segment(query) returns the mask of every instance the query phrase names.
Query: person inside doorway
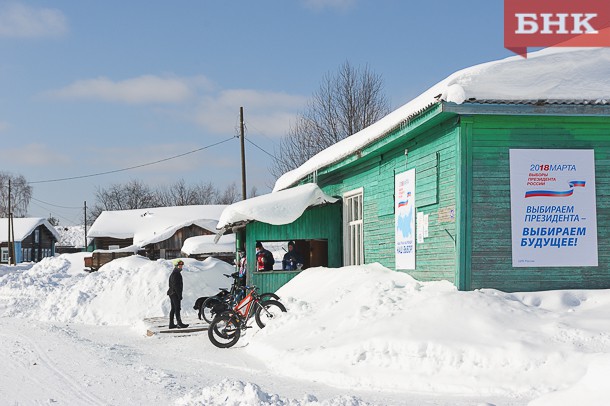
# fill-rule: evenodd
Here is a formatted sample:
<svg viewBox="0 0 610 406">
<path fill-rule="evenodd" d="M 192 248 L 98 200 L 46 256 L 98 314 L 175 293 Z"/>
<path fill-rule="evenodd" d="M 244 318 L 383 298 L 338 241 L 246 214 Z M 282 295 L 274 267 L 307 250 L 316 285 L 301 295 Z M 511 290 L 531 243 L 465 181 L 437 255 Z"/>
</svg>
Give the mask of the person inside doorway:
<svg viewBox="0 0 610 406">
<path fill-rule="evenodd" d="M 299 252 L 296 250 L 294 241 L 288 241 L 288 250 L 285 254 L 283 258 L 282 265 L 282 269 L 287 271 L 298 270 L 302 269 L 303 263 L 303 259 Z"/>
<path fill-rule="evenodd" d="M 261 272 L 264 271 L 272 271 L 275 261 L 271 252 L 265 249 L 259 240 L 256 244 L 256 261 L 257 271 Z"/>
</svg>

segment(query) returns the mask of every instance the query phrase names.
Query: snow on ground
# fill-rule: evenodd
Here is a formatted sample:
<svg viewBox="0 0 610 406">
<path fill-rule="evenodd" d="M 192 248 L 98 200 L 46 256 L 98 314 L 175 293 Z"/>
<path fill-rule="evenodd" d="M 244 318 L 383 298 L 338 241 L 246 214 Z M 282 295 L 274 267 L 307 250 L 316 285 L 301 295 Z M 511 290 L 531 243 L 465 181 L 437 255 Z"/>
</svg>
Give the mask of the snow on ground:
<svg viewBox="0 0 610 406">
<path fill-rule="evenodd" d="M 376 264 L 335 269 L 314 268 L 304 271 L 277 292 L 289 310 L 262 330 L 251 328 L 231 350 L 212 347 L 205 332 L 146 337 L 143 318 L 168 315 L 167 280 L 174 265 L 166 260 L 151 261 L 139 256 L 117 259 L 91 274 L 82 271 L 83 254 L 69 254 L 15 267 L 0 266 L 0 386 L 3 402 L 10 404 L 119 404 L 349 406 L 372 405 L 604 405 L 610 393 L 602 381 L 610 372 L 610 290 L 594 290 L 509 293 L 488 289 L 460 293 L 450 282 L 420 282 Z M 228 285 L 227 275 L 234 270 L 229 264 L 210 258 L 202 262 L 185 258 L 183 311 L 186 322 L 197 317 L 192 303 L 200 296 L 207 296 Z"/>
</svg>

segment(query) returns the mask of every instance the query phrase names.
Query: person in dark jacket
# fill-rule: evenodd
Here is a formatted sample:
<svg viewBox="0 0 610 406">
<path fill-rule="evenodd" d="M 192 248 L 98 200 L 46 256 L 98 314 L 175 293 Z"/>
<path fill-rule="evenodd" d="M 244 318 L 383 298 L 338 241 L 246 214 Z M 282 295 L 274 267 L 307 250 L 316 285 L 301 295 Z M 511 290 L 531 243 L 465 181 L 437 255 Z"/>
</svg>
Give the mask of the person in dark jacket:
<svg viewBox="0 0 610 406">
<path fill-rule="evenodd" d="M 169 288 L 167 292 L 169 296 L 171 304 L 171 308 L 169 318 L 169 329 L 180 328 L 187 328 L 189 325 L 182 322 L 180 313 L 181 309 L 181 304 L 183 289 L 183 279 L 181 273 L 184 263 L 181 259 L 176 264 L 169 278 Z M 176 323 L 174 323 L 174 317 L 175 315 Z"/>
<path fill-rule="evenodd" d="M 269 271 L 273 270 L 273 266 L 275 261 L 271 252 L 265 249 L 260 241 L 256 243 L 256 261 L 257 271 Z"/>
<path fill-rule="evenodd" d="M 291 240 L 288 244 L 288 250 L 283 258 L 282 265 L 282 270 L 296 270 L 301 268 L 303 264 L 303 260 L 301 256 L 295 248 L 295 242 Z"/>
</svg>

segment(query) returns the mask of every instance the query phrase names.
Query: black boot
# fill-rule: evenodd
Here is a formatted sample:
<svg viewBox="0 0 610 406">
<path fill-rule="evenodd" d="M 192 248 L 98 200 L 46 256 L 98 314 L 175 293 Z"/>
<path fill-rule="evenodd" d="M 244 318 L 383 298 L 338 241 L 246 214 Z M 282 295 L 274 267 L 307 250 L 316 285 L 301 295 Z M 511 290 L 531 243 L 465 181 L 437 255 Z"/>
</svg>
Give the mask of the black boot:
<svg viewBox="0 0 610 406">
<path fill-rule="evenodd" d="M 184 324 L 182 321 L 180 316 L 178 314 L 176 318 L 177 322 L 177 327 L 180 328 L 185 328 L 189 326 L 189 324 Z"/>
<path fill-rule="evenodd" d="M 170 324 L 169 327 L 169 329 L 173 329 L 178 328 L 178 326 L 174 324 Z"/>
</svg>

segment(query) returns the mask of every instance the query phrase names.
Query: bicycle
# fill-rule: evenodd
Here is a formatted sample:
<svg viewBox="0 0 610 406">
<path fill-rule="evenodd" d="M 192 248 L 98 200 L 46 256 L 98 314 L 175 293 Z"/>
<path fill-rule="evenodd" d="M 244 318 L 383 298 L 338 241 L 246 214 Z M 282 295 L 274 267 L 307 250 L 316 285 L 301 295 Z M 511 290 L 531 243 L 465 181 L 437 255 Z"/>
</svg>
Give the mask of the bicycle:
<svg viewBox="0 0 610 406">
<path fill-rule="evenodd" d="M 232 309 L 217 314 L 208 328 L 208 336 L 213 345 L 219 348 L 229 348 L 236 344 L 244 330 L 251 327 L 247 322 L 254 316 L 256 323 L 260 328 L 264 328 L 267 321 L 275 317 L 280 312 L 286 312 L 285 306 L 280 302 L 274 299 L 262 300 L 260 295 L 258 295 L 256 286 L 239 287 L 248 292 L 244 298 Z"/>
<path fill-rule="evenodd" d="M 210 297 L 203 302 L 199 311 L 199 313 L 206 322 L 211 323 L 216 315 L 225 311 L 229 310 L 237 304 L 241 299 L 239 294 L 240 288 L 238 272 L 234 272 L 232 275 L 223 274 L 225 277 L 234 279 L 230 289 L 220 288 L 220 292 L 216 295 Z M 274 293 L 268 292 L 259 295 L 262 300 L 280 300 L 279 296 Z"/>
</svg>

